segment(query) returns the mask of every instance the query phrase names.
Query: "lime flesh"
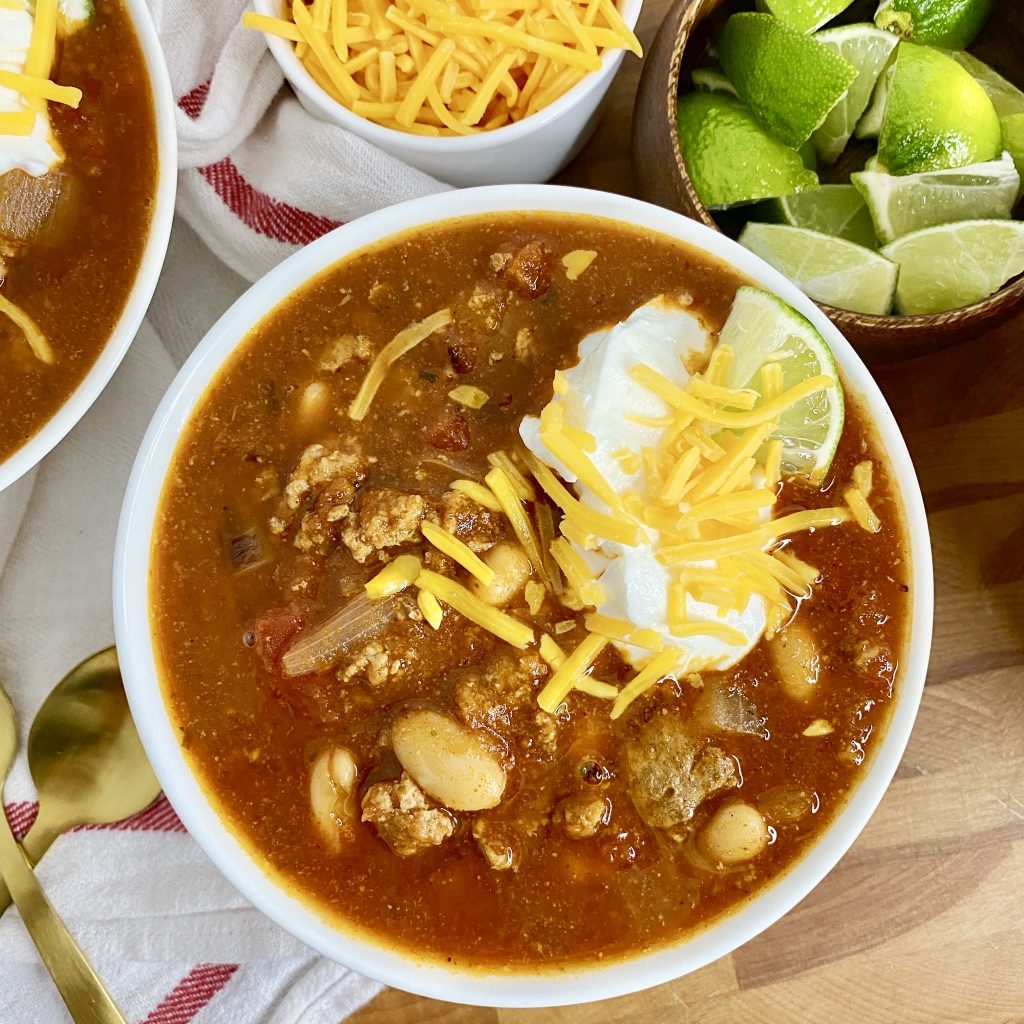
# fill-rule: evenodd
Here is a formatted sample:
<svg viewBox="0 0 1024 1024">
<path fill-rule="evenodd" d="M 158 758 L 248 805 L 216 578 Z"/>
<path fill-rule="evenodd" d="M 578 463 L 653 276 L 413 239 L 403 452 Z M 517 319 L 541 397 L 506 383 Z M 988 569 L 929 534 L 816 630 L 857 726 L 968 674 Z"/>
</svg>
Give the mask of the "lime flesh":
<svg viewBox="0 0 1024 1024">
<path fill-rule="evenodd" d="M 710 68 L 699 68 L 692 72 L 692 79 L 694 87 L 697 91 L 718 92 L 736 96 L 736 91 L 732 84 L 720 69 Z"/>
<path fill-rule="evenodd" d="M 846 94 L 858 71 L 830 47 L 785 25 L 769 14 L 741 12 L 729 18 L 718 40 L 718 53 L 724 71 L 740 96 L 764 125 L 786 145 L 796 148 L 806 141 Z"/>
<path fill-rule="evenodd" d="M 681 152 L 695 189 L 706 206 L 715 209 L 776 197 L 817 186 L 817 177 L 814 172 L 805 168 L 799 154 L 769 135 L 745 105 L 736 98 L 720 93 L 697 92 L 682 96 L 678 104 L 678 129 Z"/>
<path fill-rule="evenodd" d="M 829 346 L 809 321 L 772 293 L 753 286 L 741 286 L 737 291 L 730 313 L 719 335 L 719 342 L 733 349 L 734 359 L 723 382 L 727 387 L 762 389 L 760 369 L 767 360 L 777 361 L 783 370 L 783 385 L 786 390 L 813 376 L 824 374 L 832 378 L 833 385 L 794 404 L 783 413 L 773 437 L 783 440 L 783 468 L 789 475 L 806 475 L 817 481 L 824 477 L 834 457 L 844 425 L 844 398 L 837 367 Z"/>
<path fill-rule="evenodd" d="M 972 304 L 996 292 L 1009 280 L 1024 272 L 1024 223 L 1007 220 L 974 220 L 933 227 L 904 236 L 881 250 L 884 255 L 898 263 L 900 270 L 896 301 L 896 311 L 907 314 L 924 314 L 940 312 Z"/>
<path fill-rule="evenodd" d="M 812 137 L 819 156 L 827 162 L 835 162 L 846 146 L 858 122 L 868 105 L 879 77 L 897 43 L 896 37 L 871 25 L 859 24 L 826 30 L 817 34 L 816 38 L 850 63 L 859 72 L 844 97 L 827 115 Z"/>
<path fill-rule="evenodd" d="M 947 170 L 900 176 L 868 171 L 854 173 L 850 179 L 865 199 L 877 237 L 884 243 L 925 228 L 967 219 L 1006 219 L 1010 217 L 1020 186 L 1020 178 L 1009 153 L 998 160 Z"/>
<path fill-rule="evenodd" d="M 767 10 L 781 21 L 796 30 L 805 33 L 813 32 L 835 17 L 849 6 L 852 0 L 764 0 L 764 5 Z"/>
<path fill-rule="evenodd" d="M 883 315 L 890 312 L 895 294 L 898 272 L 896 264 L 873 250 L 825 234 L 791 226 L 750 222 L 738 238 L 741 243 L 792 280 L 812 299 L 857 312 Z"/>
<path fill-rule="evenodd" d="M 955 61 L 937 49 L 904 42 L 897 47 L 894 71 L 879 137 L 878 157 L 883 168 L 894 174 L 911 174 L 969 165 L 994 159 L 1001 151 L 1001 135 L 998 117 L 984 89 Z"/>
<path fill-rule="evenodd" d="M 982 28 L 994 4 L 994 0 L 882 0 L 874 18 L 878 26 L 915 42 L 960 50 L 966 48 Z"/>
<path fill-rule="evenodd" d="M 854 133 L 856 138 L 861 139 L 877 138 L 882 126 L 893 76 L 895 70 L 894 53 L 892 53 L 888 62 L 878 77 L 868 106 L 856 126 Z"/>
<path fill-rule="evenodd" d="M 772 220 L 843 239 L 868 248 L 877 248 L 877 241 L 869 212 L 862 196 L 853 185 L 830 184 L 771 201 Z"/>
</svg>

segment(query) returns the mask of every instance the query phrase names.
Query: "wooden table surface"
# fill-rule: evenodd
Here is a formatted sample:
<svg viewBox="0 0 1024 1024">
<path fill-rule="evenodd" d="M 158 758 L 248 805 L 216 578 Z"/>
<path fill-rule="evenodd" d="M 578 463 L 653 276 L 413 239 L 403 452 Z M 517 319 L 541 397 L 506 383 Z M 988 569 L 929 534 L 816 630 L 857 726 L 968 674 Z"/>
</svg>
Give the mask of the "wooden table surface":
<svg viewBox="0 0 1024 1024">
<path fill-rule="evenodd" d="M 689 1024 L 844 1024 L 1024 1022 L 1024 323 L 1024 318 L 952 349 L 875 372 L 907 438 L 927 502 L 935 560 L 937 612 L 930 673 L 917 723 L 899 772 L 869 825 L 842 862 L 810 896 L 779 923 L 730 956 L 673 983 L 617 1000 L 544 1011 L 498 1010 L 456 1006 L 387 990 L 349 1020 L 351 1024 L 411 1024 L 427 1020 L 456 1024 L 530 1024 L 553 1021 L 569 1024 Z M 629 194 L 633 191 L 628 134 L 640 63 L 627 57 L 604 121 L 587 148 L 559 181 Z M 638 33 L 648 47 L 670 0 L 647 0 Z"/>
</svg>

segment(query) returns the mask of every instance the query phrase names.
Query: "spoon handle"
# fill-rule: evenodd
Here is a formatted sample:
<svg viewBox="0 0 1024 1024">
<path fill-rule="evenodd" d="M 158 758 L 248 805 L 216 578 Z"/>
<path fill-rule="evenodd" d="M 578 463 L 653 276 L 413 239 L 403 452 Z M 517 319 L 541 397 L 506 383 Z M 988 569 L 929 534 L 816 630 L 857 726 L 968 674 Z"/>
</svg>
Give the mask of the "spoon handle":
<svg viewBox="0 0 1024 1024">
<path fill-rule="evenodd" d="M 9 827 L 5 816 L 0 811 L 0 875 L 6 883 L 27 929 L 76 1024 L 127 1024 L 84 954 L 47 898 Z"/>
<path fill-rule="evenodd" d="M 37 817 L 36 821 L 21 841 L 22 852 L 29 865 L 34 867 L 64 829 L 58 829 L 46 828 Z M 2 877 L 0 877 L 0 917 L 11 904 L 11 897 Z"/>
</svg>

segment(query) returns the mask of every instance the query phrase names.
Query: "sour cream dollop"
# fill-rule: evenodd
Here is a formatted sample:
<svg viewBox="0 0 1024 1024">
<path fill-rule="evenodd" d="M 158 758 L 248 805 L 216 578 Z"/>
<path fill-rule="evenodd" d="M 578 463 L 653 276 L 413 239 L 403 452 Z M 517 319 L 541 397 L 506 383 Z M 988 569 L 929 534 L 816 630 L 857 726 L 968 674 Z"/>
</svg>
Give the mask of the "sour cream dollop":
<svg viewBox="0 0 1024 1024">
<path fill-rule="evenodd" d="M 0 133 L 0 176 L 17 168 L 34 177 L 42 176 L 63 160 L 63 154 L 53 135 L 51 124 L 45 102 L 37 112 L 32 132 L 27 137 Z M 0 7 L 0 69 L 24 74 L 33 27 L 33 17 L 26 0 L 15 0 L 17 7 Z M 31 109 L 23 96 L 13 89 L 0 86 L 0 113 L 15 113 Z"/>
<path fill-rule="evenodd" d="M 587 335 L 578 345 L 579 362 L 565 373 L 566 392 L 554 398 L 562 403 L 565 424 L 591 433 L 597 444 L 589 459 L 617 493 L 646 493 L 643 471 L 630 473 L 616 454 L 627 448 L 633 453 L 658 444 L 664 428 L 634 421 L 636 417 L 657 420 L 671 413 L 665 402 L 632 378 L 630 368 L 643 363 L 681 386 L 691 378 L 685 366 L 696 356 L 706 355 L 711 345 L 708 331 L 679 297 L 658 296 L 613 327 Z M 586 560 L 602 585 L 604 599 L 596 611 L 659 633 L 665 644 L 684 652 L 677 673 L 710 663 L 723 670 L 741 661 L 757 643 L 767 624 L 764 599 L 755 593 L 741 610 L 724 611 L 686 595 L 687 623 L 719 623 L 735 628 L 745 637 L 743 644 L 705 635 L 675 637 L 667 620 L 671 573 L 655 556 L 659 533 L 648 527 L 642 541 L 634 547 L 603 540 L 590 552 L 573 545 Z M 540 420 L 529 416 L 522 421 L 519 434 L 529 451 L 569 482 L 576 484 L 580 500 L 597 509 L 606 510 L 604 503 L 549 452 L 540 438 Z M 615 640 L 616 647 L 634 667 L 640 668 L 653 657 L 650 651 Z M 714 567 L 714 561 L 695 564 Z"/>
</svg>

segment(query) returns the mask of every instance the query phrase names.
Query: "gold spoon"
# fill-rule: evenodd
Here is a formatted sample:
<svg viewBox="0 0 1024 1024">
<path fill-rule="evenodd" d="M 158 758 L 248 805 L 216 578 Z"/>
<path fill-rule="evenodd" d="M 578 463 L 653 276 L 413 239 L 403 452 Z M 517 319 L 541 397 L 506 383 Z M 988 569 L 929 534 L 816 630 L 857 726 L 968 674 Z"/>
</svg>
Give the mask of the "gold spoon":
<svg viewBox="0 0 1024 1024">
<path fill-rule="evenodd" d="M 111 646 L 86 659 L 67 674 L 45 700 L 32 725 L 27 748 L 29 767 L 39 795 L 39 813 L 22 846 L 29 863 L 35 864 L 59 835 L 71 827 L 86 824 L 106 824 L 127 818 L 146 807 L 159 794 L 160 786 L 150 767 L 133 722 L 124 693 L 115 649 Z M 9 906 L 10 898 L 0 879 L 0 915 Z"/>
<path fill-rule="evenodd" d="M 26 928 L 76 1024 L 127 1024 L 85 956 L 48 900 L 15 838 L 4 814 L 0 812 L 0 873 L 10 889 Z M 0 803 L 2 803 L 2 790 L 17 748 L 17 729 L 14 709 L 5 691 L 0 685 Z"/>
</svg>

